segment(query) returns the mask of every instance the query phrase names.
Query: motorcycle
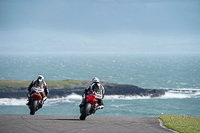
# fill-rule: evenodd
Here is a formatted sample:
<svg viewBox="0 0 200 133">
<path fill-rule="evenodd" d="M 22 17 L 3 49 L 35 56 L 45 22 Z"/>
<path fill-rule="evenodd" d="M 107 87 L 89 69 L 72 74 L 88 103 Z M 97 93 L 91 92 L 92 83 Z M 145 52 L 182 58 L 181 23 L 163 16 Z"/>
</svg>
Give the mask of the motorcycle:
<svg viewBox="0 0 200 133">
<path fill-rule="evenodd" d="M 31 98 L 30 105 L 28 105 L 28 106 L 30 110 L 30 115 L 34 115 L 36 111 L 37 111 L 42 107 L 43 103 L 47 98 L 48 97 L 43 98 L 43 99 L 42 101 L 42 96 L 39 92 L 35 92 L 30 96 Z"/>
<path fill-rule="evenodd" d="M 84 106 L 83 105 L 80 109 L 81 116 L 80 114 L 80 120 L 85 120 L 87 116 L 94 114 L 96 111 L 97 110 L 101 108 L 97 107 L 97 101 L 95 95 L 91 94 L 87 96 L 86 95 L 86 100 Z"/>
</svg>

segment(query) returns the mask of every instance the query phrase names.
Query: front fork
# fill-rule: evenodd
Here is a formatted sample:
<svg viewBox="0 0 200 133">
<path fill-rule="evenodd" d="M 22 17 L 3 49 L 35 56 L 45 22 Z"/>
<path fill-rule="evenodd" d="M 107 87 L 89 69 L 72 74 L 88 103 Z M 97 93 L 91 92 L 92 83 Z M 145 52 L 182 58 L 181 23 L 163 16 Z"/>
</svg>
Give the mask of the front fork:
<svg viewBox="0 0 200 133">
<path fill-rule="evenodd" d="M 36 111 L 40 109 L 41 107 L 42 109 L 43 103 L 40 101 L 42 100 L 38 101 L 37 102 Z M 30 105 L 28 105 L 30 110 L 33 100 L 34 101 L 31 97 L 29 100 L 30 100 L 29 103 L 30 101 Z"/>
</svg>

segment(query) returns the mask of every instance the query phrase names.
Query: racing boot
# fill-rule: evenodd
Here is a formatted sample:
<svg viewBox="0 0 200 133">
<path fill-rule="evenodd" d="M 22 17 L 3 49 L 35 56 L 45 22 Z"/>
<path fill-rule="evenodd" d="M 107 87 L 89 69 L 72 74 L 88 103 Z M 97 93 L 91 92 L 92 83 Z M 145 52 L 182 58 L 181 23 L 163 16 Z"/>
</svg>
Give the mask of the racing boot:
<svg viewBox="0 0 200 133">
<path fill-rule="evenodd" d="M 38 109 L 37 107 L 36 111 L 40 109 L 40 107 L 41 109 L 44 103 L 44 101 L 42 99 L 38 104 Z"/>
<path fill-rule="evenodd" d="M 103 109 L 104 107 L 104 105 L 99 105 L 101 106 L 97 106 L 96 109 L 98 110 L 99 109 Z"/>
<path fill-rule="evenodd" d="M 80 113 L 82 113 L 82 110 L 85 104 L 85 99 L 82 99 L 82 101 L 80 105 L 79 104 L 80 109 Z"/>
<path fill-rule="evenodd" d="M 25 105 L 29 106 L 31 102 L 31 99 L 30 94 L 27 94 L 28 100 L 27 99 L 28 103 Z"/>
<path fill-rule="evenodd" d="M 82 103 L 79 105 L 80 108 L 84 106 L 84 102 L 80 102 Z"/>
<path fill-rule="evenodd" d="M 42 107 L 44 103 L 44 101 L 42 99 L 39 103 L 39 109 L 42 108 Z"/>
<path fill-rule="evenodd" d="M 85 103 L 85 99 L 82 99 L 82 101 L 80 105 L 79 106 L 80 108 L 84 107 Z"/>
</svg>

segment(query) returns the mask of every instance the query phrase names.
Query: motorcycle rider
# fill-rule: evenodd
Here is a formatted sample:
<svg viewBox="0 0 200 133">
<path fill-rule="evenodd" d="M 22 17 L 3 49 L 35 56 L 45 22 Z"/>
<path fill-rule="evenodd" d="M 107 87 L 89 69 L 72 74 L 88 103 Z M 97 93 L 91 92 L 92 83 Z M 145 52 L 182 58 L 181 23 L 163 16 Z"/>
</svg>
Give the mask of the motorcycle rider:
<svg viewBox="0 0 200 133">
<path fill-rule="evenodd" d="M 82 96 L 83 98 L 82 97 L 82 102 L 79 106 L 81 109 L 82 105 L 83 107 L 86 99 L 87 92 L 88 93 L 94 94 L 97 100 L 98 100 L 97 104 L 98 103 L 97 109 L 103 109 L 104 107 L 104 105 L 103 100 L 105 91 L 104 87 L 100 84 L 100 82 L 99 78 L 96 77 L 92 79 L 92 83 L 86 88 L 88 89 L 85 89 Z"/>
<path fill-rule="evenodd" d="M 31 99 L 31 95 L 35 92 L 40 92 L 40 93 L 42 97 L 41 104 L 40 102 L 41 106 L 42 109 L 42 105 L 44 104 L 44 98 L 47 97 L 48 93 L 49 93 L 48 86 L 44 80 L 44 77 L 41 75 L 39 75 L 37 79 L 33 80 L 28 87 L 28 89 L 26 89 L 30 92 L 27 94 L 28 99 L 28 103 L 25 105 L 30 105 L 31 101 L 30 103 Z"/>
</svg>

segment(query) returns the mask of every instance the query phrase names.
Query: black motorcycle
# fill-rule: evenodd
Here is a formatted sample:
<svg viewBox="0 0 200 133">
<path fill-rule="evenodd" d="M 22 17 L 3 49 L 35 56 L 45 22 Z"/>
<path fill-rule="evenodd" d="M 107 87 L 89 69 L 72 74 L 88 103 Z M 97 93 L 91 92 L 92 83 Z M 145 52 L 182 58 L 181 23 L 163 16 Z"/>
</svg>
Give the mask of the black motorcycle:
<svg viewBox="0 0 200 133">
<path fill-rule="evenodd" d="M 34 115 L 36 111 L 37 111 L 42 107 L 43 103 L 47 98 L 46 96 L 45 99 L 42 99 L 42 97 L 40 93 L 38 92 L 36 92 L 31 95 L 30 104 L 28 106 L 30 110 L 30 115 Z"/>
<path fill-rule="evenodd" d="M 85 105 L 81 107 L 80 110 L 81 115 L 80 116 L 80 120 L 85 120 L 87 116 L 88 116 L 95 113 L 97 111 L 95 110 L 101 109 L 97 107 L 97 101 L 95 95 L 91 94 L 92 95 L 86 96 L 86 100 L 84 104 Z"/>
</svg>

